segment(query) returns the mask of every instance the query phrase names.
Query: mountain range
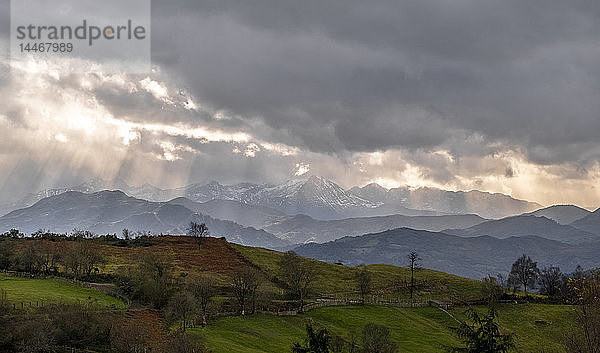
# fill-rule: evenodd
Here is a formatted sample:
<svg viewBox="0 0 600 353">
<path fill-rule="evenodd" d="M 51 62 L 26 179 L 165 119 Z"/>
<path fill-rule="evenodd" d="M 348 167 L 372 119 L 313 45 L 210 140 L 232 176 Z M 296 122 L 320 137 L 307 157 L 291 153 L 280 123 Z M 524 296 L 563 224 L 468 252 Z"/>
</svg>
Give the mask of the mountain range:
<svg viewBox="0 0 600 353">
<path fill-rule="evenodd" d="M 75 229 L 88 230 L 98 234 L 114 233 L 119 234 L 126 228 L 132 231 L 150 231 L 155 234 L 185 234 L 187 225 L 192 221 L 206 224 L 214 236 L 224 236 L 230 241 L 246 245 L 268 247 L 272 248 L 290 246 L 289 242 L 276 237 L 268 232 L 250 227 L 244 227 L 230 221 L 217 219 L 206 215 L 197 213 L 181 205 L 175 204 L 148 201 L 128 196 L 120 191 L 102 191 L 90 194 L 73 191 L 69 191 L 64 193 L 46 198 L 39 201 L 32 206 L 11 212 L 5 216 L 0 217 L 0 231 L 4 232 L 14 228 L 24 233 L 32 233 L 40 229 L 61 233 L 67 233 Z"/>
<path fill-rule="evenodd" d="M 571 225 L 577 228 L 593 233 L 600 235 L 600 208 L 586 216 L 571 223 Z"/>
<path fill-rule="evenodd" d="M 288 216 L 281 212 L 267 207 L 250 205 L 239 202 L 238 201 L 213 199 L 204 203 L 196 202 L 184 197 L 179 197 L 167 202 L 170 204 L 174 204 L 183 206 L 197 213 L 208 215 L 215 218 L 231 221 L 247 227 L 262 228 L 270 224 L 290 218 L 293 216 Z"/>
<path fill-rule="evenodd" d="M 371 264 L 390 264 L 400 266 L 408 266 L 407 255 L 413 250 L 422 258 L 422 266 L 458 275 L 477 279 L 510 271 L 511 265 L 521 254 L 525 253 L 537 262 L 539 267 L 550 266 L 559 266 L 564 272 L 572 272 L 578 264 L 588 269 L 600 267 L 600 259 L 598 255 L 600 248 L 600 242 L 583 246 L 568 244 L 535 236 L 512 237 L 501 239 L 489 236 L 466 238 L 443 233 L 402 228 L 383 232 L 354 237 L 346 237 L 323 244 L 312 243 L 303 245 L 294 249 L 300 255 L 324 261 L 342 263 L 346 265 Z"/>
<path fill-rule="evenodd" d="M 305 215 L 297 215 L 271 221 L 262 228 L 281 238 L 297 244 L 311 242 L 321 243 L 337 239 L 346 236 L 354 236 L 404 227 L 423 230 L 440 231 L 448 227 L 467 228 L 487 220 L 476 215 L 453 215 L 431 216 L 408 216 L 398 215 L 352 218 L 340 220 L 331 220 L 327 221 L 317 220 Z"/>
<path fill-rule="evenodd" d="M 124 191 L 94 190 L 106 187 L 109 183 L 97 181 L 70 188 L 48 190 L 29 196 L 21 201 L 34 204 L 10 212 L 0 218 L 0 233 L 13 228 L 29 234 L 40 229 L 63 233 L 76 229 L 89 230 L 98 234 L 121 233 L 124 228 L 134 231 L 149 231 L 155 234 L 183 234 L 191 221 L 206 223 L 213 236 L 223 236 L 232 242 L 275 249 L 296 249 L 303 255 L 327 261 L 341 261 L 350 264 L 383 262 L 402 265 L 407 251 L 419 251 L 428 262 L 427 267 L 461 275 L 473 277 L 504 271 L 514 256 L 525 252 L 548 263 L 569 267 L 578 264 L 600 267 L 600 260 L 590 254 L 600 246 L 600 210 L 592 212 L 570 205 L 559 205 L 530 211 L 530 205 L 504 195 L 467 192 L 461 194 L 437 190 L 436 197 L 417 205 L 440 205 L 445 211 L 461 209 L 468 197 L 487 195 L 480 200 L 483 208 L 492 209 L 495 205 L 505 213 L 513 213 L 524 207 L 529 210 L 522 214 L 496 219 L 487 219 L 476 214 L 449 214 L 436 210 L 412 210 L 391 199 L 395 191 L 373 185 L 345 190 L 333 182 L 317 177 L 289 181 L 280 185 L 263 185 L 246 183 L 226 185 L 215 182 L 191 185 L 185 188 L 164 190 L 148 185 L 134 188 L 119 182 Z M 385 215 L 393 209 L 409 213 Z M 453 199 L 456 208 L 449 209 Z M 430 196 L 432 189 L 424 190 Z"/>
<path fill-rule="evenodd" d="M 600 240 L 600 235 L 593 233 L 567 225 L 559 224 L 553 220 L 545 217 L 538 217 L 530 214 L 525 215 L 509 217 L 497 220 L 492 220 L 481 223 L 465 229 L 449 229 L 442 231 L 447 234 L 456 235 L 464 237 L 487 236 L 498 238 L 521 237 L 530 235 L 539 236 L 544 238 L 573 244 L 594 242 Z"/>
<path fill-rule="evenodd" d="M 592 212 L 577 206 L 571 205 L 554 205 L 549 207 L 543 208 L 527 214 L 534 215 L 532 216 L 545 217 L 551 219 L 560 224 L 566 225 L 574 222 L 587 216 L 591 214 Z"/>
<path fill-rule="evenodd" d="M 503 194 L 483 192 L 475 190 L 471 191 L 450 191 L 426 187 L 414 189 L 407 187 L 402 187 L 386 189 L 377 184 L 372 183 L 362 187 L 355 187 L 349 190 L 353 194 L 372 202 L 388 205 L 398 205 L 413 209 L 434 211 L 439 213 L 458 214 L 476 214 L 485 218 L 501 218 L 533 211 L 542 207 L 541 205 L 533 202 L 515 199 Z"/>
<path fill-rule="evenodd" d="M 320 220 L 331 220 L 348 218 L 393 215 L 416 216 L 430 216 L 450 214 L 476 214 L 484 218 L 500 218 L 530 212 L 541 208 L 540 204 L 516 199 L 509 196 L 478 191 L 456 192 L 430 188 L 422 188 L 412 189 L 407 187 L 386 189 L 376 184 L 370 184 L 361 188 L 357 187 L 346 190 L 334 182 L 318 176 L 313 176 L 303 179 L 294 179 L 278 185 L 245 183 L 226 185 L 213 181 L 205 184 L 199 183 L 180 188 L 164 190 L 147 184 L 141 186 L 131 187 L 121 180 L 107 181 L 97 179 L 72 187 L 45 190 L 27 195 L 19 200 L 8 202 L 0 207 L 0 211 L 6 212 L 30 206 L 41 199 L 71 191 L 90 193 L 110 189 L 118 189 L 133 197 L 155 202 L 165 202 L 177 197 L 184 197 L 192 201 L 201 203 L 213 200 L 234 201 L 249 205 L 271 208 L 288 215 L 307 215 Z"/>
</svg>

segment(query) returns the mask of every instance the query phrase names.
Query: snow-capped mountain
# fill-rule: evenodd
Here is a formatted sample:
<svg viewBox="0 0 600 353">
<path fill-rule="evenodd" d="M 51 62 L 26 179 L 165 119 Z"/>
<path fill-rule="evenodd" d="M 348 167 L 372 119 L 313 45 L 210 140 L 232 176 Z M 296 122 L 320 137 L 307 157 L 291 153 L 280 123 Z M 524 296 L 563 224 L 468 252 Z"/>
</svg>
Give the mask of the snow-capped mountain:
<svg viewBox="0 0 600 353">
<path fill-rule="evenodd" d="M 383 216 L 396 214 L 408 216 L 426 216 L 450 214 L 477 214 L 486 218 L 500 218 L 530 212 L 542 207 L 538 204 L 512 198 L 506 195 L 476 191 L 458 192 L 429 188 L 412 189 L 403 187 L 388 190 L 376 184 L 371 184 L 346 190 L 334 182 L 318 176 L 312 176 L 308 178 L 297 178 L 278 185 L 245 183 L 225 185 L 215 181 L 190 185 L 185 187 L 164 190 L 148 184 L 140 186 L 131 186 L 121 180 L 108 181 L 97 179 L 69 188 L 51 189 L 28 195 L 22 199 L 0 207 L 4 214 L 12 210 L 27 207 L 44 198 L 72 191 L 87 193 L 118 189 L 130 196 L 154 202 L 163 202 L 179 197 L 185 197 L 196 202 L 205 202 L 213 200 L 235 201 L 245 204 L 271 208 L 289 215 L 305 214 L 320 220 L 329 220 L 356 217 Z"/>
<path fill-rule="evenodd" d="M 242 183 L 231 185 L 224 185 L 216 181 L 212 181 L 206 184 L 193 184 L 182 188 L 176 189 L 176 193 L 191 200 L 198 202 L 205 202 L 213 200 L 222 200 L 237 201 L 245 203 L 246 195 L 254 193 L 262 189 L 267 185 L 263 185 L 248 183 Z"/>
<path fill-rule="evenodd" d="M 304 214 L 320 220 L 331 220 L 351 217 L 380 216 L 398 214 L 409 216 L 436 215 L 441 213 L 429 210 L 412 210 L 400 205 L 387 205 L 382 202 L 369 200 L 343 188 L 334 182 L 318 176 L 293 179 L 278 185 L 243 183 L 231 185 L 224 185 L 215 181 L 205 184 L 194 184 L 184 188 L 178 189 L 171 194 L 177 194 L 196 202 L 206 202 L 212 200 L 227 200 L 236 201 L 246 204 L 271 208 L 289 215 Z"/>
<path fill-rule="evenodd" d="M 332 181 L 316 176 L 312 176 L 307 180 L 292 180 L 280 185 L 253 189 L 251 193 L 244 193 L 248 198 L 244 201 L 253 204 L 275 208 L 287 214 L 303 214 L 320 219 L 334 219 L 346 217 L 356 212 L 364 212 L 382 205 L 361 198 L 348 192 Z"/>
<path fill-rule="evenodd" d="M 501 218 L 533 211 L 542 207 L 537 203 L 516 199 L 504 194 L 484 192 L 475 190 L 471 191 L 450 191 L 426 187 L 413 189 L 408 187 L 393 188 L 388 190 L 376 184 L 370 184 L 363 187 L 355 187 L 350 190 L 353 194 L 373 202 L 379 202 L 387 206 L 402 206 L 410 209 L 435 211 L 440 213 L 455 214 L 476 214 L 485 218 Z"/>
<path fill-rule="evenodd" d="M 345 190 L 334 182 L 318 176 L 312 176 L 307 179 L 294 179 L 278 185 L 242 183 L 233 185 L 224 185 L 214 181 L 207 184 L 197 184 L 191 185 L 181 190 L 182 195 L 191 200 L 198 202 L 206 202 L 212 200 L 230 200 L 252 205 L 267 207 L 277 210 L 289 215 L 304 214 L 319 219 L 337 219 L 358 214 L 363 214 L 369 210 L 378 208 L 381 204 L 365 200 Z"/>
</svg>

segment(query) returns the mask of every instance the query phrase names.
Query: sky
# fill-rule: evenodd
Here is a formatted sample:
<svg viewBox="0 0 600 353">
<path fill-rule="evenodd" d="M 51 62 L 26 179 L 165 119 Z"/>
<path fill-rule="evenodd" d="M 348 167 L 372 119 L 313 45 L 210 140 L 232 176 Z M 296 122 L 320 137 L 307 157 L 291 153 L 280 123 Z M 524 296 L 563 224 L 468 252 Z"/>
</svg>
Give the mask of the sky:
<svg viewBox="0 0 600 353">
<path fill-rule="evenodd" d="M 589 0 L 452 0 L 386 1 L 322 0 L 287 1 L 169 0 L 152 2 L 152 72 L 144 74 L 63 73 L 60 67 L 92 67 L 94 62 L 73 57 L 51 62 L 37 60 L 16 64 L 8 59 L 9 9 L 7 0 L 0 0 L 0 195 L 3 200 L 44 188 L 73 185 L 94 177 L 123 179 L 133 185 L 148 183 L 164 188 L 211 180 L 229 183 L 244 181 L 273 183 L 311 174 L 327 177 L 346 187 L 376 182 L 386 187 L 408 186 L 498 192 L 544 204 L 571 203 L 595 209 L 600 205 L 600 2 Z"/>
</svg>

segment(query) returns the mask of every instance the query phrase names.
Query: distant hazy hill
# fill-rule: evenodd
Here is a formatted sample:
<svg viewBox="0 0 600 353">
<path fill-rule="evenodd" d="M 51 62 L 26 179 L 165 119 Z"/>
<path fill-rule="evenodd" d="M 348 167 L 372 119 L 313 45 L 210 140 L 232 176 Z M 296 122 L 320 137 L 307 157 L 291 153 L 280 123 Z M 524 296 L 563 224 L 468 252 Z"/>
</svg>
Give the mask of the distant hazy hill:
<svg viewBox="0 0 600 353">
<path fill-rule="evenodd" d="M 539 204 L 522 200 L 515 199 L 509 196 L 502 194 L 477 191 L 449 191 L 428 187 L 413 189 L 406 187 L 393 188 L 388 190 L 376 184 L 370 184 L 361 188 L 355 187 L 350 190 L 353 194 L 370 201 L 388 205 L 400 205 L 411 209 L 430 210 L 442 213 L 461 214 L 477 214 L 485 218 L 501 218 L 532 211 L 541 208 Z"/>
<path fill-rule="evenodd" d="M 181 197 L 172 200 L 167 203 L 181 205 L 193 211 L 223 220 L 229 220 L 245 226 L 250 226 L 261 229 L 294 243 L 303 243 L 308 241 L 323 242 L 330 241 L 348 235 L 359 235 L 402 227 L 438 231 L 451 227 L 456 228 L 466 228 L 487 221 L 476 215 L 419 216 L 408 216 L 398 215 L 352 218 L 337 220 L 318 220 L 306 215 L 300 215 L 290 216 L 271 208 L 255 205 L 246 204 L 236 201 L 215 199 L 202 203 L 192 201 L 186 198 Z"/>
<path fill-rule="evenodd" d="M 538 262 L 538 266 L 557 265 L 564 271 L 573 271 L 578 264 L 586 268 L 595 268 L 600 266 L 600 259 L 597 254 L 600 249 L 600 242 L 583 246 L 567 244 L 534 236 L 516 237 L 501 239 L 487 236 L 467 238 L 440 233 L 403 228 L 355 237 L 346 237 L 323 244 L 310 243 L 294 249 L 300 255 L 328 262 L 342 262 L 350 265 L 379 263 L 406 266 L 408 262 L 407 254 L 414 250 L 422 257 L 423 267 L 477 279 L 490 275 L 509 272 L 512 263 L 524 252 Z"/>
<path fill-rule="evenodd" d="M 570 224 L 571 226 L 596 234 L 600 236 L 600 209 L 597 210 L 583 218 L 577 220 Z"/>
<path fill-rule="evenodd" d="M 220 220 L 212 217 L 194 212 L 183 206 L 175 204 L 151 202 L 127 196 L 122 191 L 104 191 L 88 194 L 72 191 L 42 199 L 30 207 L 14 211 L 0 218 L 0 231 L 4 232 L 12 228 L 16 228 L 25 233 L 31 233 L 39 229 L 44 229 L 56 232 L 69 232 L 75 229 L 89 230 L 99 234 L 110 233 L 120 234 L 125 227 L 133 231 L 150 231 L 156 234 L 183 234 L 190 221 L 205 222 L 214 236 L 225 236 L 228 240 L 244 244 L 256 246 L 277 247 L 289 245 L 287 241 L 282 240 L 262 230 L 243 227 L 233 222 Z"/>
<path fill-rule="evenodd" d="M 294 243 L 303 243 L 308 241 L 319 242 L 326 242 L 346 236 L 353 236 L 377 232 L 404 227 L 434 231 L 439 231 L 449 227 L 456 228 L 467 228 L 487 220 L 475 215 L 420 216 L 406 216 L 398 215 L 371 217 L 353 218 L 338 220 L 322 221 L 303 215 L 291 216 L 263 228 L 269 232 Z"/>
<path fill-rule="evenodd" d="M 93 193 L 105 190 L 119 190 L 130 196 L 146 200 L 155 201 L 165 201 L 177 196 L 179 191 L 175 190 L 163 190 L 149 184 L 145 184 L 141 186 L 129 186 L 127 183 L 120 179 L 109 181 L 97 178 L 85 182 L 71 187 L 47 189 L 34 193 L 30 193 L 19 199 L 3 203 L 0 207 L 0 215 L 4 215 L 9 212 L 15 210 L 28 207 L 45 198 L 62 194 L 70 191 L 74 191 L 84 193 Z"/>
<path fill-rule="evenodd" d="M 444 231 L 444 233 L 466 237 L 486 236 L 490 236 L 498 238 L 507 238 L 513 236 L 519 237 L 524 236 L 536 236 L 568 243 L 579 243 L 600 241 L 600 236 L 589 232 L 566 225 L 561 225 L 550 219 L 543 217 L 538 217 L 531 215 L 508 217 L 503 219 L 487 221 L 466 229 L 449 229 Z"/>
<path fill-rule="evenodd" d="M 266 207 L 245 204 L 237 201 L 214 199 L 203 203 L 195 202 L 183 197 L 179 197 L 168 202 L 170 204 L 177 204 L 185 207 L 193 211 L 223 220 L 229 220 L 244 226 L 254 227 L 258 229 L 264 226 L 280 219 L 290 217 L 277 210 Z"/>
<path fill-rule="evenodd" d="M 554 205 L 549 207 L 544 208 L 528 213 L 528 214 L 540 217 L 545 217 L 553 220 L 560 224 L 567 225 L 588 215 L 592 213 L 587 210 L 577 206 L 571 205 Z"/>
</svg>

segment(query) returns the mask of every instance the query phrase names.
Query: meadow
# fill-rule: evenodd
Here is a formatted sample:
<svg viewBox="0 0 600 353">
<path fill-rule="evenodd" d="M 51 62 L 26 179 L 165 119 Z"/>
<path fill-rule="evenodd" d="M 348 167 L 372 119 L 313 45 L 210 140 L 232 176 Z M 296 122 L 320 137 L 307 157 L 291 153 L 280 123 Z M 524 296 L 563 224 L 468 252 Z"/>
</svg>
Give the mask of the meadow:
<svg viewBox="0 0 600 353">
<path fill-rule="evenodd" d="M 266 315 L 259 315 L 248 317 L 230 317 L 220 318 L 206 328 L 196 328 L 193 332 L 203 336 L 209 349 L 216 353 L 236 353 L 289 352 L 294 342 L 301 342 L 305 335 L 305 325 L 310 322 L 326 329 L 350 342 L 353 338 L 360 341 L 361 330 L 364 325 L 371 322 L 386 326 L 390 329 L 391 339 L 398 344 L 399 352 L 443 352 L 445 346 L 455 346 L 460 344 L 451 328 L 456 326 L 457 322 L 448 314 L 438 309 L 430 307 L 420 308 L 400 308 L 369 306 L 322 307 L 293 317 Z M 515 352 L 566 352 L 562 346 L 562 337 L 567 331 L 572 312 L 571 306 L 538 304 L 499 305 L 498 314 L 499 322 L 504 333 L 513 333 L 516 345 Z M 460 307 L 450 310 L 450 314 L 457 318 L 465 318 L 465 307 Z"/>
<path fill-rule="evenodd" d="M 108 295 L 98 290 L 84 287 L 70 282 L 61 278 L 46 278 L 42 279 L 18 277 L 4 274 L 0 274 L 0 288 L 6 292 L 6 298 L 10 304 L 15 304 L 16 308 L 21 308 L 21 302 L 25 307 L 49 304 L 50 303 L 70 303 L 93 304 L 105 307 L 125 308 L 125 303 L 117 298 Z"/>
</svg>

